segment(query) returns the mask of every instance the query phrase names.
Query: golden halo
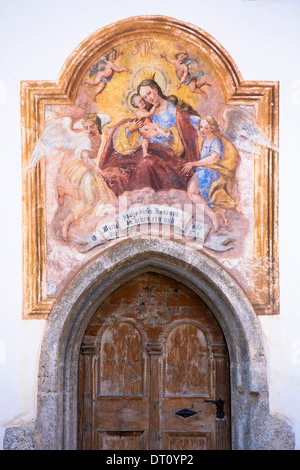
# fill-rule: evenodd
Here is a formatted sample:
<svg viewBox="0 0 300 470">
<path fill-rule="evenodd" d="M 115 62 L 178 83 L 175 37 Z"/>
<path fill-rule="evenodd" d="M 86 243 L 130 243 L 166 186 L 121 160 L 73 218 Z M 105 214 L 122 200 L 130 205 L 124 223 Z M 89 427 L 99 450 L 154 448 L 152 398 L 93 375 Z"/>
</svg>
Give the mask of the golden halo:
<svg viewBox="0 0 300 470">
<path fill-rule="evenodd" d="M 166 92 L 168 81 L 164 73 L 161 69 L 154 67 L 147 67 L 137 71 L 133 78 L 132 83 L 133 88 L 136 89 L 141 82 L 146 79 L 154 79 L 157 84 L 159 85 L 163 92 L 163 93 L 167 93 Z"/>
<path fill-rule="evenodd" d="M 160 69 L 153 67 L 149 67 L 138 70 L 134 76 L 132 82 L 132 86 L 128 92 L 125 98 L 126 105 L 128 110 L 135 113 L 136 109 L 131 104 L 131 97 L 137 93 L 137 87 L 143 80 L 148 79 L 154 79 L 158 84 L 164 93 L 166 93 L 167 86 L 168 82 L 166 77 L 164 73 Z"/>
</svg>

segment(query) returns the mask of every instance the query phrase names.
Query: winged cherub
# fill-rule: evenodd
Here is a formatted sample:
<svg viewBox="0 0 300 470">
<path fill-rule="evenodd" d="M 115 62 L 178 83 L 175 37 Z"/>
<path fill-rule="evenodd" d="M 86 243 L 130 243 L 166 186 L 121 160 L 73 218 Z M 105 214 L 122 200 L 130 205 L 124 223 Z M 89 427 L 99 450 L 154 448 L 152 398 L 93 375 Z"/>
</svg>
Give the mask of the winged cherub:
<svg viewBox="0 0 300 470">
<path fill-rule="evenodd" d="M 168 57 L 165 52 L 161 53 L 161 57 L 174 66 L 177 77 L 180 80 L 177 86 L 178 90 L 183 84 L 189 86 L 192 93 L 200 94 L 207 97 L 207 93 L 201 89 L 205 86 L 212 86 L 202 77 L 206 74 L 202 70 L 195 73 L 192 73 L 190 69 L 197 63 L 197 59 L 190 59 L 187 52 L 183 51 L 175 54 L 175 60 Z"/>
<path fill-rule="evenodd" d="M 117 58 L 123 55 L 123 51 L 118 53 L 116 49 L 112 49 L 101 57 L 100 61 L 94 66 L 90 70 L 90 77 L 95 75 L 95 79 L 88 79 L 84 80 L 82 84 L 85 85 L 97 86 L 94 95 L 94 99 L 95 101 L 97 96 L 106 88 L 107 83 L 111 81 L 115 73 L 127 72 L 130 70 L 126 67 L 120 68 L 116 67 L 115 62 Z"/>
</svg>

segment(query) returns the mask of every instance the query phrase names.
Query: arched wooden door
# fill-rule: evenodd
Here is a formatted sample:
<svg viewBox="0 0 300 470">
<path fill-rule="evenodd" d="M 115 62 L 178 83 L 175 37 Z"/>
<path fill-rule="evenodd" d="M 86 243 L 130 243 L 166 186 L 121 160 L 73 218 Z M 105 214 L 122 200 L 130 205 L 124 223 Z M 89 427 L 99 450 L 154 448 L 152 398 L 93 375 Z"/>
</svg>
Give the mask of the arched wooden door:
<svg viewBox="0 0 300 470">
<path fill-rule="evenodd" d="M 198 296 L 184 285 L 168 277 L 155 273 L 146 273 L 126 283 L 109 296 L 96 312 L 86 330 L 82 344 L 79 362 L 78 449 L 129 450 L 175 450 L 230 449 L 230 398 L 228 353 L 222 332 L 213 314 Z"/>
</svg>

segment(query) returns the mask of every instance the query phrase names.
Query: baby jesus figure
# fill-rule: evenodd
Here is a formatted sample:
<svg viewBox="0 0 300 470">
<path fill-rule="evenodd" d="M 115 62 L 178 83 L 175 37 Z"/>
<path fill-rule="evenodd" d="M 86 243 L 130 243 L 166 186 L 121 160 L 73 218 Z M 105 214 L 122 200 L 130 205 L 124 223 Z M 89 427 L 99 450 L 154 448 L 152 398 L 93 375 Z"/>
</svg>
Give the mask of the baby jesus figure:
<svg viewBox="0 0 300 470">
<path fill-rule="evenodd" d="M 146 157 L 152 155 L 148 153 L 149 139 L 151 137 L 156 137 L 159 133 L 168 139 L 170 137 L 171 131 L 166 132 L 162 127 L 157 124 L 152 122 L 151 118 L 155 113 L 157 105 L 153 105 L 149 111 L 148 106 L 146 101 L 139 94 L 134 94 L 131 98 L 131 103 L 133 107 L 137 108 L 136 114 L 136 118 L 134 121 L 133 126 L 139 128 L 139 132 L 142 138 L 142 145 L 143 157 Z"/>
</svg>

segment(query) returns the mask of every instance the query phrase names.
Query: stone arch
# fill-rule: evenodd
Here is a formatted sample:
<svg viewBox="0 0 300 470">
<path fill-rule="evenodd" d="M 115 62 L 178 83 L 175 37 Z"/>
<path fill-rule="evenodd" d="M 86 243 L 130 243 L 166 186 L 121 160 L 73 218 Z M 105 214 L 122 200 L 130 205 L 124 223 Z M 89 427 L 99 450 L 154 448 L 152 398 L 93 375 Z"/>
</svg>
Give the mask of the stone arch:
<svg viewBox="0 0 300 470">
<path fill-rule="evenodd" d="M 77 419 L 77 366 L 80 347 L 85 330 L 96 309 L 113 291 L 124 283 L 140 274 L 152 271 L 166 275 L 179 281 L 194 291 L 210 308 L 223 330 L 230 356 L 231 379 L 232 421 L 232 449 L 294 449 L 294 435 L 289 425 L 285 420 L 271 415 L 269 409 L 267 366 L 263 337 L 257 317 L 249 301 L 236 281 L 210 257 L 201 251 L 196 251 L 170 240 L 121 240 L 97 256 L 74 277 L 57 301 L 50 315 L 42 345 L 40 360 L 36 420 L 29 425 L 10 428 L 6 431 L 5 448 L 19 448 L 26 437 L 27 448 L 40 449 L 76 449 Z"/>
</svg>

